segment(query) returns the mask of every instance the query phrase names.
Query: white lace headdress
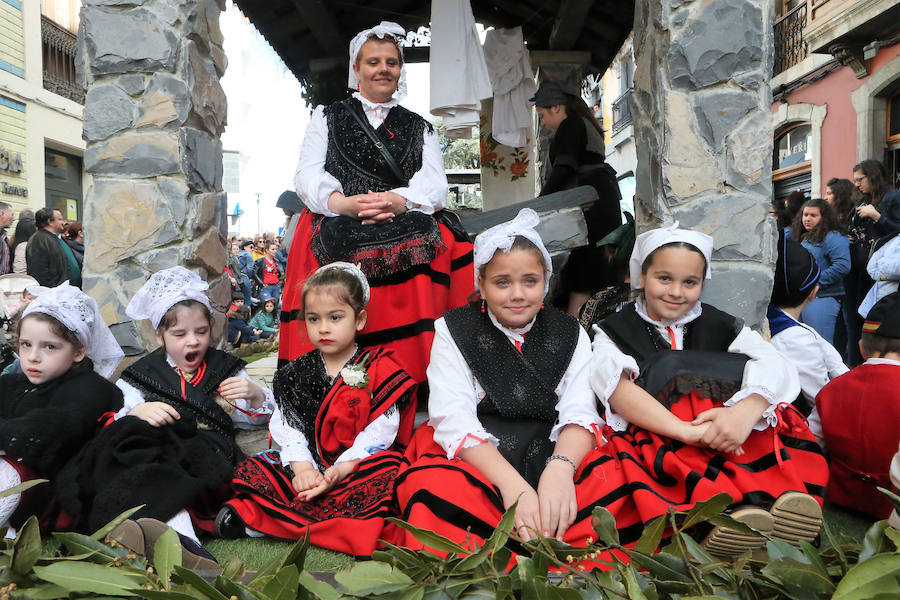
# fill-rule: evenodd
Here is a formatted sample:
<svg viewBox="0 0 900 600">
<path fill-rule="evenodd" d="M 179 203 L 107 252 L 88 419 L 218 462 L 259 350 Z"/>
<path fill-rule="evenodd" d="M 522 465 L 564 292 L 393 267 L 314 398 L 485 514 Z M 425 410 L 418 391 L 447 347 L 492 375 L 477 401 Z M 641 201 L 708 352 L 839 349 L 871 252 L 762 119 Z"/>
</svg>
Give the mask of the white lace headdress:
<svg viewBox="0 0 900 600">
<path fill-rule="evenodd" d="M 154 273 L 135 295 L 126 308 L 126 314 L 133 319 L 149 319 L 155 330 L 159 325 L 161 319 L 170 308 L 177 303 L 189 299 L 198 301 L 212 310 L 206 291 L 209 287 L 207 282 L 203 281 L 199 276 L 183 267 L 177 266 Z"/>
<path fill-rule="evenodd" d="M 364 305 L 367 305 L 370 298 L 370 287 L 366 277 L 359 265 L 347 262 L 339 261 L 327 264 L 317 269 L 315 273 L 333 269 L 344 271 L 349 273 L 355 277 L 360 281 L 363 290 L 364 300 Z"/>
<path fill-rule="evenodd" d="M 59 321 L 68 329 L 73 332 L 84 347 L 87 355 L 93 363 L 95 371 L 103 377 L 109 377 L 125 355 L 101 315 L 96 301 L 65 281 L 59 286 L 41 291 L 37 296 L 25 309 L 23 317 L 33 313 L 40 313 L 51 316 Z"/>
<path fill-rule="evenodd" d="M 406 30 L 396 22 L 382 21 L 379 25 L 359 32 L 351 41 L 349 47 L 349 64 L 348 87 L 352 89 L 358 89 L 359 82 L 353 68 L 361 48 L 371 35 L 375 35 L 380 39 L 385 39 L 386 35 L 395 38 L 401 59 L 403 58 L 403 50 L 398 41 L 406 37 Z M 405 62 L 401 69 L 401 73 L 398 83 L 398 89 L 394 94 L 395 99 L 400 100 L 407 95 L 406 70 Z"/>
<path fill-rule="evenodd" d="M 489 262 L 497 250 L 508 252 L 517 236 L 522 236 L 535 244 L 543 256 L 545 268 L 544 295 L 547 293 L 552 272 L 552 261 L 539 235 L 534 228 L 541 221 L 535 210 L 528 208 L 522 208 L 515 218 L 510 221 L 492 227 L 479 234 L 475 239 L 473 254 L 474 258 L 475 284 L 477 288 L 481 267 Z"/>
<path fill-rule="evenodd" d="M 711 279 L 711 259 L 714 241 L 712 236 L 696 231 L 677 228 L 679 224 L 677 220 L 673 225 L 648 231 L 637 236 L 632 254 L 629 263 L 629 269 L 632 289 L 640 289 L 640 283 L 641 267 L 648 256 L 655 250 L 666 244 L 677 242 L 683 242 L 693 245 L 702 253 L 706 260 L 706 268 L 705 279 Z"/>
</svg>

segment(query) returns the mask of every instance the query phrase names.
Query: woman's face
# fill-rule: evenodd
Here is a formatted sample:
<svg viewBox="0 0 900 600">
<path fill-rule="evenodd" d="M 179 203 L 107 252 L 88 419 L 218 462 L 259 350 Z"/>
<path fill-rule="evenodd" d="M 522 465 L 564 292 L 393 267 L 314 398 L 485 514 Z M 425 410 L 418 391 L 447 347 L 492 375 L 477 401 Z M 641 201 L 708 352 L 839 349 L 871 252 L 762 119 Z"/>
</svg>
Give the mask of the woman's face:
<svg viewBox="0 0 900 600">
<path fill-rule="evenodd" d="M 557 106 L 545 107 L 536 107 L 537 113 L 541 119 L 541 122 L 543 126 L 555 132 L 561 123 L 566 117 L 565 107 L 561 105 L 555 105 Z"/>
<path fill-rule="evenodd" d="M 824 199 L 832 206 L 834 206 L 834 194 L 830 186 L 826 186 L 824 194 Z"/>
<path fill-rule="evenodd" d="M 823 217 L 818 207 L 807 206 L 803 208 L 802 220 L 802 224 L 805 230 L 809 231 L 816 227 Z"/>
<path fill-rule="evenodd" d="M 871 186 L 869 178 L 861 171 L 854 171 L 853 176 L 853 180 L 857 188 L 861 193 L 865 194 L 869 194 L 871 191 Z"/>
<path fill-rule="evenodd" d="M 399 51 L 393 41 L 369 40 L 361 48 L 357 56 L 357 62 L 352 66 L 359 82 L 359 91 L 364 98 L 373 102 L 386 102 L 390 100 L 393 94 L 397 89 L 402 67 Z"/>
</svg>

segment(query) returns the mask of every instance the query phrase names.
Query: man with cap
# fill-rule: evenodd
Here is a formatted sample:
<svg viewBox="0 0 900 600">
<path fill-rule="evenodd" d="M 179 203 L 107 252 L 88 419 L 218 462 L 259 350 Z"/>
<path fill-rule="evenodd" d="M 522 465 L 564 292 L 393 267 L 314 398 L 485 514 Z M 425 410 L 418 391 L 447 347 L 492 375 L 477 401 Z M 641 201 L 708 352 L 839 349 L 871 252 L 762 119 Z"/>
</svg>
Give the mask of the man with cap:
<svg viewBox="0 0 900 600">
<path fill-rule="evenodd" d="M 822 428 L 818 412 L 815 407 L 815 397 L 829 381 L 849 371 L 834 347 L 811 327 L 800 322 L 800 313 L 815 298 L 819 288 L 817 284 L 821 271 L 814 257 L 798 242 L 786 240 L 782 234 L 779 238 L 775 277 L 771 300 L 767 313 L 772 345 L 797 369 L 802 391 L 793 404 L 807 418 L 810 429 L 819 444 L 823 447 Z"/>
<path fill-rule="evenodd" d="M 583 100 L 577 87 L 562 81 L 547 80 L 543 82 L 532 99 L 543 126 L 554 133 L 548 156 L 551 169 L 539 195 L 542 196 L 583 185 L 589 185 L 595 188 L 598 198 L 585 212 L 589 245 L 573 250 L 560 275 L 560 281 L 553 303 L 577 317 L 579 308 L 596 292 L 606 286 L 617 283 L 605 267 L 604 249 L 597 246 L 597 241 L 621 225 L 620 194 L 613 169 L 605 161 L 605 149 L 602 129 L 590 109 Z"/>
<path fill-rule="evenodd" d="M 878 486 L 890 489 L 891 483 L 889 472 L 892 458 L 900 442 L 900 394 L 900 293 L 895 292 L 879 300 L 869 312 L 862 327 L 860 349 L 865 362 L 825 386 L 818 395 L 816 403 L 821 418 L 824 438 L 830 452 L 830 481 L 826 497 L 834 502 L 874 516 L 880 519 L 887 518 L 892 508 L 891 502 L 877 490 Z"/>
</svg>

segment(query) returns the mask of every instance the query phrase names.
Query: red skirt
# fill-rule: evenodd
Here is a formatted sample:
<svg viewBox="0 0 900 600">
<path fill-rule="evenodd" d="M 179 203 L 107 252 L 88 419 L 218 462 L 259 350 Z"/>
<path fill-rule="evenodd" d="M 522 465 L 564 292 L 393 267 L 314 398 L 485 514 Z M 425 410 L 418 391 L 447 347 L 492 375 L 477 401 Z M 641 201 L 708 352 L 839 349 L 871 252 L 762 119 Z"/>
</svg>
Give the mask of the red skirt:
<svg viewBox="0 0 900 600">
<path fill-rule="evenodd" d="M 456 241 L 451 231 L 443 223 L 439 225 L 444 248 L 430 264 L 412 268 L 398 273 L 387 282 L 372 286 L 370 300 L 367 308 L 368 322 L 356 341 L 362 346 L 383 346 L 395 350 L 395 361 L 403 367 L 416 382 L 424 382 L 434 333 L 434 321 L 449 310 L 465 304 L 475 288 L 472 261 L 472 243 Z M 282 306 L 279 346 L 279 362 L 291 361 L 313 349 L 308 338 L 305 324 L 299 317 L 302 306 L 302 287 L 309 275 L 321 266 L 311 250 L 313 213 L 305 210 L 298 223 L 290 250 Z"/>
<path fill-rule="evenodd" d="M 310 543 L 316 546 L 360 557 L 370 557 L 381 539 L 394 543 L 400 542 L 399 528 L 385 522 L 385 518 L 397 514 L 392 508 L 393 482 L 402 458 L 398 452 L 384 451 L 360 461 L 355 470 L 324 495 L 309 502 L 298 501 L 289 476 L 281 464 L 278 451 L 268 452 L 247 458 L 237 467 L 232 483 L 236 496 L 227 503 L 234 509 L 247 527 L 272 537 L 289 540 L 297 540 L 309 535 Z"/>
<path fill-rule="evenodd" d="M 473 550 L 482 544 L 496 528 L 505 510 L 499 489 L 474 467 L 461 459 L 447 459 L 444 451 L 433 439 L 433 428 L 424 424 L 417 431 L 404 457 L 404 463 L 397 476 L 395 487 L 402 519 L 418 527 L 433 531 Z M 611 459 L 595 449 L 584 458 L 574 477 L 578 513 L 574 522 L 566 531 L 563 541 L 574 546 L 583 547 L 597 538 L 590 521 L 594 506 L 606 506 L 607 483 L 597 474 L 602 472 L 602 465 Z M 643 527 L 619 528 L 620 542 L 624 545 L 635 544 Z M 613 553 L 603 553 L 594 561 L 581 561 L 585 568 L 605 568 L 603 561 L 611 561 Z M 423 545 L 404 529 L 401 546 L 417 550 L 422 549 Z M 530 554 L 519 543 L 510 540 L 507 545 L 514 553 L 510 566 L 514 564 L 515 554 Z M 614 553 L 619 560 L 627 561 L 627 556 L 619 551 Z M 440 556 L 447 553 L 427 548 Z"/>
</svg>

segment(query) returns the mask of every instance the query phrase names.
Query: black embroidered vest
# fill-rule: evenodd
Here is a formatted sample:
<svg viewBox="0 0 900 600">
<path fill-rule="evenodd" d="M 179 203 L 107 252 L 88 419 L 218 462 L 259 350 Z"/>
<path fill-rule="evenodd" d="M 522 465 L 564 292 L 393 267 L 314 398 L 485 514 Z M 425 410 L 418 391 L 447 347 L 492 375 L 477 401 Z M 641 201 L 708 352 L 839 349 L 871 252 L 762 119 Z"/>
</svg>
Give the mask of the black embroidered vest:
<svg viewBox="0 0 900 600">
<path fill-rule="evenodd" d="M 577 344 L 580 327 L 575 319 L 551 307 L 540 311 L 519 352 L 503 333 L 495 327 L 486 313 L 481 313 L 479 304 L 471 304 L 448 312 L 443 316 L 453 339 L 476 379 L 485 391 L 485 396 L 478 404 L 477 413 L 482 426 L 499 440 L 498 450 L 532 486 L 536 487 L 547 458 L 552 454 L 554 444 L 549 439 L 550 432 L 558 417 L 556 388 L 567 370 Z"/>
<path fill-rule="evenodd" d="M 185 385 L 186 400 L 181 396 L 181 379 L 178 372 L 168 364 L 164 350 L 159 348 L 127 368 L 121 375 L 122 379 L 142 392 L 146 401 L 155 401 L 164 402 L 173 406 L 183 418 L 187 416 L 193 417 L 199 425 L 203 425 L 232 439 L 234 438 L 234 427 L 230 416 L 216 402 L 217 388 L 223 380 L 236 375 L 246 364 L 243 360 L 225 352 L 211 348 L 206 352 L 206 371 L 202 381 L 196 386 L 189 384 Z"/>
<path fill-rule="evenodd" d="M 341 183 L 344 195 L 349 196 L 364 193 L 368 191 L 379 192 L 405 186 L 415 173 L 421 168 L 425 129 L 433 131 L 433 126 L 420 116 L 400 106 L 395 106 L 390 109 L 383 123 L 374 131 L 392 156 L 406 178 L 404 182 L 398 181 L 379 150 L 349 112 L 354 109 L 366 123 L 367 118 L 359 100 L 352 98 L 346 101 L 332 103 L 324 109 L 328 131 L 328 142 L 326 154 L 325 169 Z"/>
</svg>

